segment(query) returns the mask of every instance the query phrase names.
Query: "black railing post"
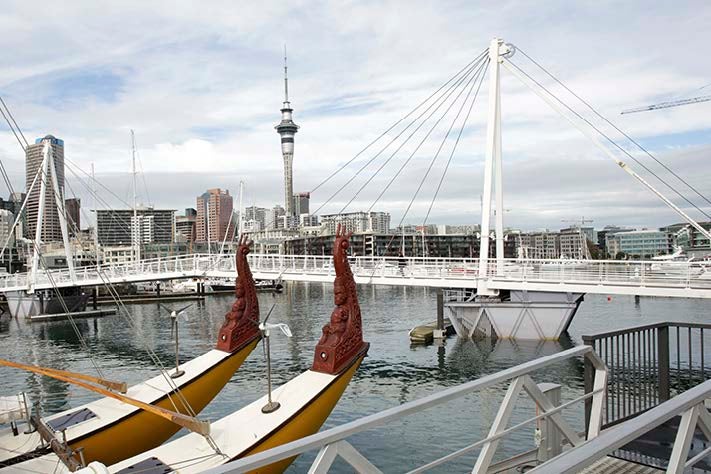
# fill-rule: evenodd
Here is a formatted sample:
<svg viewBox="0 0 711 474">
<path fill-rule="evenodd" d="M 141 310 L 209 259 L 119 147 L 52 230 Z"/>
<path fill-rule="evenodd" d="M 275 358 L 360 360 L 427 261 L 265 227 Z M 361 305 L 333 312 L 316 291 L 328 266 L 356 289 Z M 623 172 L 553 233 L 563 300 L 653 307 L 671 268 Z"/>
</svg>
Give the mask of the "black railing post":
<svg viewBox="0 0 711 474">
<path fill-rule="evenodd" d="M 659 401 L 661 402 L 669 400 L 670 396 L 669 373 L 669 325 L 665 325 L 657 328 L 657 350 L 658 372 L 659 380 L 658 389 Z"/>
<path fill-rule="evenodd" d="M 584 390 L 585 394 L 591 393 L 593 390 L 593 384 L 595 371 L 593 366 L 588 357 L 584 357 Z M 586 434 L 590 423 L 590 417 L 592 406 L 592 398 L 586 398 L 584 403 L 585 419 L 585 428 Z M 595 350 L 594 338 L 589 336 L 583 336 L 583 344 L 591 346 Z"/>
</svg>

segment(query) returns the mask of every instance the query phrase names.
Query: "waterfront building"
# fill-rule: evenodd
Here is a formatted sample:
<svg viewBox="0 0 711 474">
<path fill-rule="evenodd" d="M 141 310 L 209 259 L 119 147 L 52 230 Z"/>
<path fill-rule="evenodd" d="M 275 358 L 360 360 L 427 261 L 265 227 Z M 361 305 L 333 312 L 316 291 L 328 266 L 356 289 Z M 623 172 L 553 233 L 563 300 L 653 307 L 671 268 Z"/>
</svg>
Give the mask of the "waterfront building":
<svg viewBox="0 0 711 474">
<path fill-rule="evenodd" d="M 231 240 L 232 235 L 235 227 L 235 222 L 231 222 L 231 218 L 233 211 L 233 199 L 228 190 L 222 190 L 219 188 L 214 188 L 208 190 L 197 198 L 196 233 L 195 242 L 222 242 L 227 235 L 227 240 Z"/>
<path fill-rule="evenodd" d="M 479 230 L 479 225 L 453 225 L 441 224 L 436 226 L 436 233 L 439 235 L 468 235 L 473 234 Z"/>
<path fill-rule="evenodd" d="M 136 210 L 137 218 L 133 219 L 134 209 L 110 210 L 97 210 L 97 228 L 99 244 L 106 246 L 122 246 L 131 245 L 137 242 L 144 243 L 169 243 L 174 240 L 175 230 L 175 210 L 161 209 L 155 209 L 151 207 L 143 207 Z"/>
<path fill-rule="evenodd" d="M 290 216 L 295 215 L 294 208 L 293 173 L 294 136 L 300 127 L 293 122 L 292 116 L 293 110 L 289 101 L 288 92 L 287 61 L 285 53 L 284 60 L 284 101 L 281 110 L 282 117 L 280 122 L 275 128 L 281 139 L 281 146 L 284 169 L 284 195 L 285 203 L 284 207 L 286 214 Z"/>
<path fill-rule="evenodd" d="M 197 211 L 193 208 L 186 208 L 183 216 L 176 216 L 176 241 L 180 240 L 181 241 L 191 243 L 195 242 L 196 238 L 196 229 Z"/>
<path fill-rule="evenodd" d="M 46 135 L 45 137 L 36 139 L 34 144 L 27 146 L 25 151 L 26 155 L 26 189 L 29 190 L 35 177 L 40 170 L 43 159 L 44 142 L 48 142 L 53 154 L 55 165 L 55 173 L 60 196 L 57 196 L 62 203 L 64 199 L 64 141 L 51 135 Z M 53 190 L 53 179 L 51 175 L 47 179 L 43 217 L 43 224 L 40 237 L 43 242 L 62 241 L 62 236 L 58 212 Z M 39 177 L 27 200 L 26 215 L 25 237 L 34 239 L 40 202 L 41 181 Z"/>
<path fill-rule="evenodd" d="M 703 257 L 711 254 L 711 244 L 708 239 L 695 228 L 687 223 L 677 223 L 662 228 L 659 230 L 670 234 L 673 248 L 680 247 L 688 257 Z M 699 225 L 706 230 L 711 230 L 711 222 L 699 222 Z"/>
<path fill-rule="evenodd" d="M 402 251 L 406 257 L 417 257 L 478 258 L 479 252 L 480 239 L 475 235 L 424 235 L 412 234 L 403 236 L 394 234 L 365 232 L 351 235 L 349 253 L 353 256 L 383 256 L 398 257 Z M 286 240 L 284 244 L 284 250 L 287 254 L 302 255 L 328 255 L 332 250 L 333 243 L 335 236 L 331 235 L 301 236 Z M 510 239 L 505 242 L 504 253 L 506 258 L 515 258 L 516 250 L 514 240 Z M 495 251 L 493 247 L 490 252 L 493 258 Z"/>
<path fill-rule="evenodd" d="M 294 216 L 300 216 L 303 214 L 309 214 L 310 196 L 310 192 L 295 193 L 293 197 L 294 203 Z"/>
<path fill-rule="evenodd" d="M 243 229 L 245 233 L 251 233 L 263 231 L 262 222 L 254 219 L 248 219 L 250 220 L 245 220 L 243 223 Z"/>
<path fill-rule="evenodd" d="M 385 234 L 389 233 L 390 221 L 390 214 L 385 212 L 367 212 L 359 211 L 350 213 L 321 215 L 321 222 L 325 229 L 326 235 L 334 235 L 339 224 L 343 226 L 347 232 L 360 233 L 368 232 Z"/>
<path fill-rule="evenodd" d="M 615 233 L 615 238 L 619 239 L 619 251 L 633 259 L 648 259 L 655 256 L 668 254 L 671 250 L 671 237 L 668 232 L 659 230 L 645 230 L 634 231 Z"/>
<path fill-rule="evenodd" d="M 537 232 L 523 233 L 515 234 L 516 250 L 517 255 L 521 258 L 542 259 L 556 259 L 561 257 L 560 233 L 546 230 Z"/>
<path fill-rule="evenodd" d="M 65 210 L 67 218 L 68 224 L 67 222 L 70 235 L 74 236 L 78 235 L 78 234 L 81 229 L 81 200 L 78 198 L 69 198 L 65 200 Z"/>
<path fill-rule="evenodd" d="M 576 227 L 563 229 L 559 232 L 560 247 L 560 258 L 585 259 L 590 257 L 588 248 L 589 234 L 584 232 L 582 228 Z"/>
</svg>

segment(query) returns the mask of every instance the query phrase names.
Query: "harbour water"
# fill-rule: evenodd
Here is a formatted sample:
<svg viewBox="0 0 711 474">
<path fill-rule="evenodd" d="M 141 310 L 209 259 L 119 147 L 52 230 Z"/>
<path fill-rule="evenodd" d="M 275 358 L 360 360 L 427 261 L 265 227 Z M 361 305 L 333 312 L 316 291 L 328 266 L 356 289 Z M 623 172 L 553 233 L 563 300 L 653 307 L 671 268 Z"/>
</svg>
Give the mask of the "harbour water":
<svg viewBox="0 0 711 474">
<path fill-rule="evenodd" d="M 365 339 L 371 343 L 370 353 L 325 425 L 330 427 L 544 355 L 550 354 L 581 343 L 581 335 L 664 320 L 705 322 L 708 305 L 704 300 L 644 298 L 637 305 L 632 297 L 587 296 L 573 322 L 569 338 L 556 342 L 520 341 L 461 341 L 451 337 L 444 346 L 410 346 L 407 332 L 414 326 L 435 319 L 435 290 L 420 288 L 361 286 L 359 292 Z M 27 323 L 4 316 L 0 320 L 0 357 L 17 361 L 94 374 L 94 362 L 106 377 L 135 383 L 155 375 L 156 367 L 143 348 L 147 345 L 155 351 L 167 367 L 174 363 L 170 317 L 156 304 L 126 305 L 136 327 L 131 327 L 122 313 L 98 319 L 75 320 L 81 340 L 69 322 Z M 352 438 L 351 442 L 385 472 L 402 472 L 485 437 L 506 387 L 502 386 L 463 398 Z M 271 339 L 274 383 L 279 385 L 312 365 L 313 349 L 333 308 L 332 284 L 295 283 L 287 285 L 282 295 L 259 294 L 262 316 L 274 305 L 270 321 L 288 323 L 294 335 L 290 340 L 278 333 Z M 1 396 L 27 391 L 33 400 L 40 400 L 45 413 L 57 412 L 92 400 L 96 396 L 61 382 L 2 367 L 0 373 L 3 383 Z M 214 347 L 219 326 L 233 301 L 232 295 L 212 296 L 188 309 L 189 321 L 180 321 L 181 360 L 188 360 Z M 259 346 L 216 399 L 202 413 L 200 417 L 215 420 L 264 395 L 266 387 L 264 354 Z M 582 393 L 582 361 L 570 361 L 533 377 L 538 382 L 562 383 L 564 401 Z M 533 445 L 533 426 L 508 437 L 500 449 L 502 456 Z M 472 469 L 474 453 L 433 472 L 464 472 Z M 535 407 L 522 396 L 516 416 L 519 420 L 531 415 Z M 298 458 L 289 472 L 304 472 L 316 452 Z M 565 417 L 581 426 L 582 406 L 577 405 L 565 411 Z M 345 465 L 335 463 L 334 472 L 351 472 Z"/>
</svg>

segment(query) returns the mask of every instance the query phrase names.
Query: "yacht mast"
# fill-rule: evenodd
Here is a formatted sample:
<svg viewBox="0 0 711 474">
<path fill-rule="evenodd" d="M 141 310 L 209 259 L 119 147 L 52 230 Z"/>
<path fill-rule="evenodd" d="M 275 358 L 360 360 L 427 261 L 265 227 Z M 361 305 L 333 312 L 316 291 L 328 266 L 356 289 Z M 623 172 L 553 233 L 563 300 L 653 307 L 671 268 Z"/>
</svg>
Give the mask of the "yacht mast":
<svg viewBox="0 0 711 474">
<path fill-rule="evenodd" d="M 132 160 L 132 171 L 133 211 L 133 218 L 131 227 L 132 233 L 132 240 L 134 247 L 134 256 L 136 261 L 140 260 L 140 231 L 137 213 L 137 188 L 136 165 L 136 157 L 135 136 L 134 131 L 132 128 L 130 131 L 131 138 Z"/>
</svg>

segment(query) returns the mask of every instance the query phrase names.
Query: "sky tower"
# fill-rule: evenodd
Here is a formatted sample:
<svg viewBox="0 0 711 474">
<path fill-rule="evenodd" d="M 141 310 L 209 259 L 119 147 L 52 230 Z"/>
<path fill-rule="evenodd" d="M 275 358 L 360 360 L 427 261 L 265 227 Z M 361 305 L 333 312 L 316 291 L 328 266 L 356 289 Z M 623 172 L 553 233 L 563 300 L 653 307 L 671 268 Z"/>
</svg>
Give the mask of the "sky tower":
<svg viewBox="0 0 711 474">
<path fill-rule="evenodd" d="M 284 49 L 284 86 L 285 98 L 281 109 L 282 117 L 281 121 L 275 128 L 281 137 L 281 146 L 284 165 L 284 180 L 285 210 L 287 216 L 294 216 L 293 191 L 293 167 L 294 135 L 298 130 L 299 126 L 294 123 L 292 119 L 292 109 L 289 101 L 288 94 L 287 61 L 286 46 Z"/>
</svg>

